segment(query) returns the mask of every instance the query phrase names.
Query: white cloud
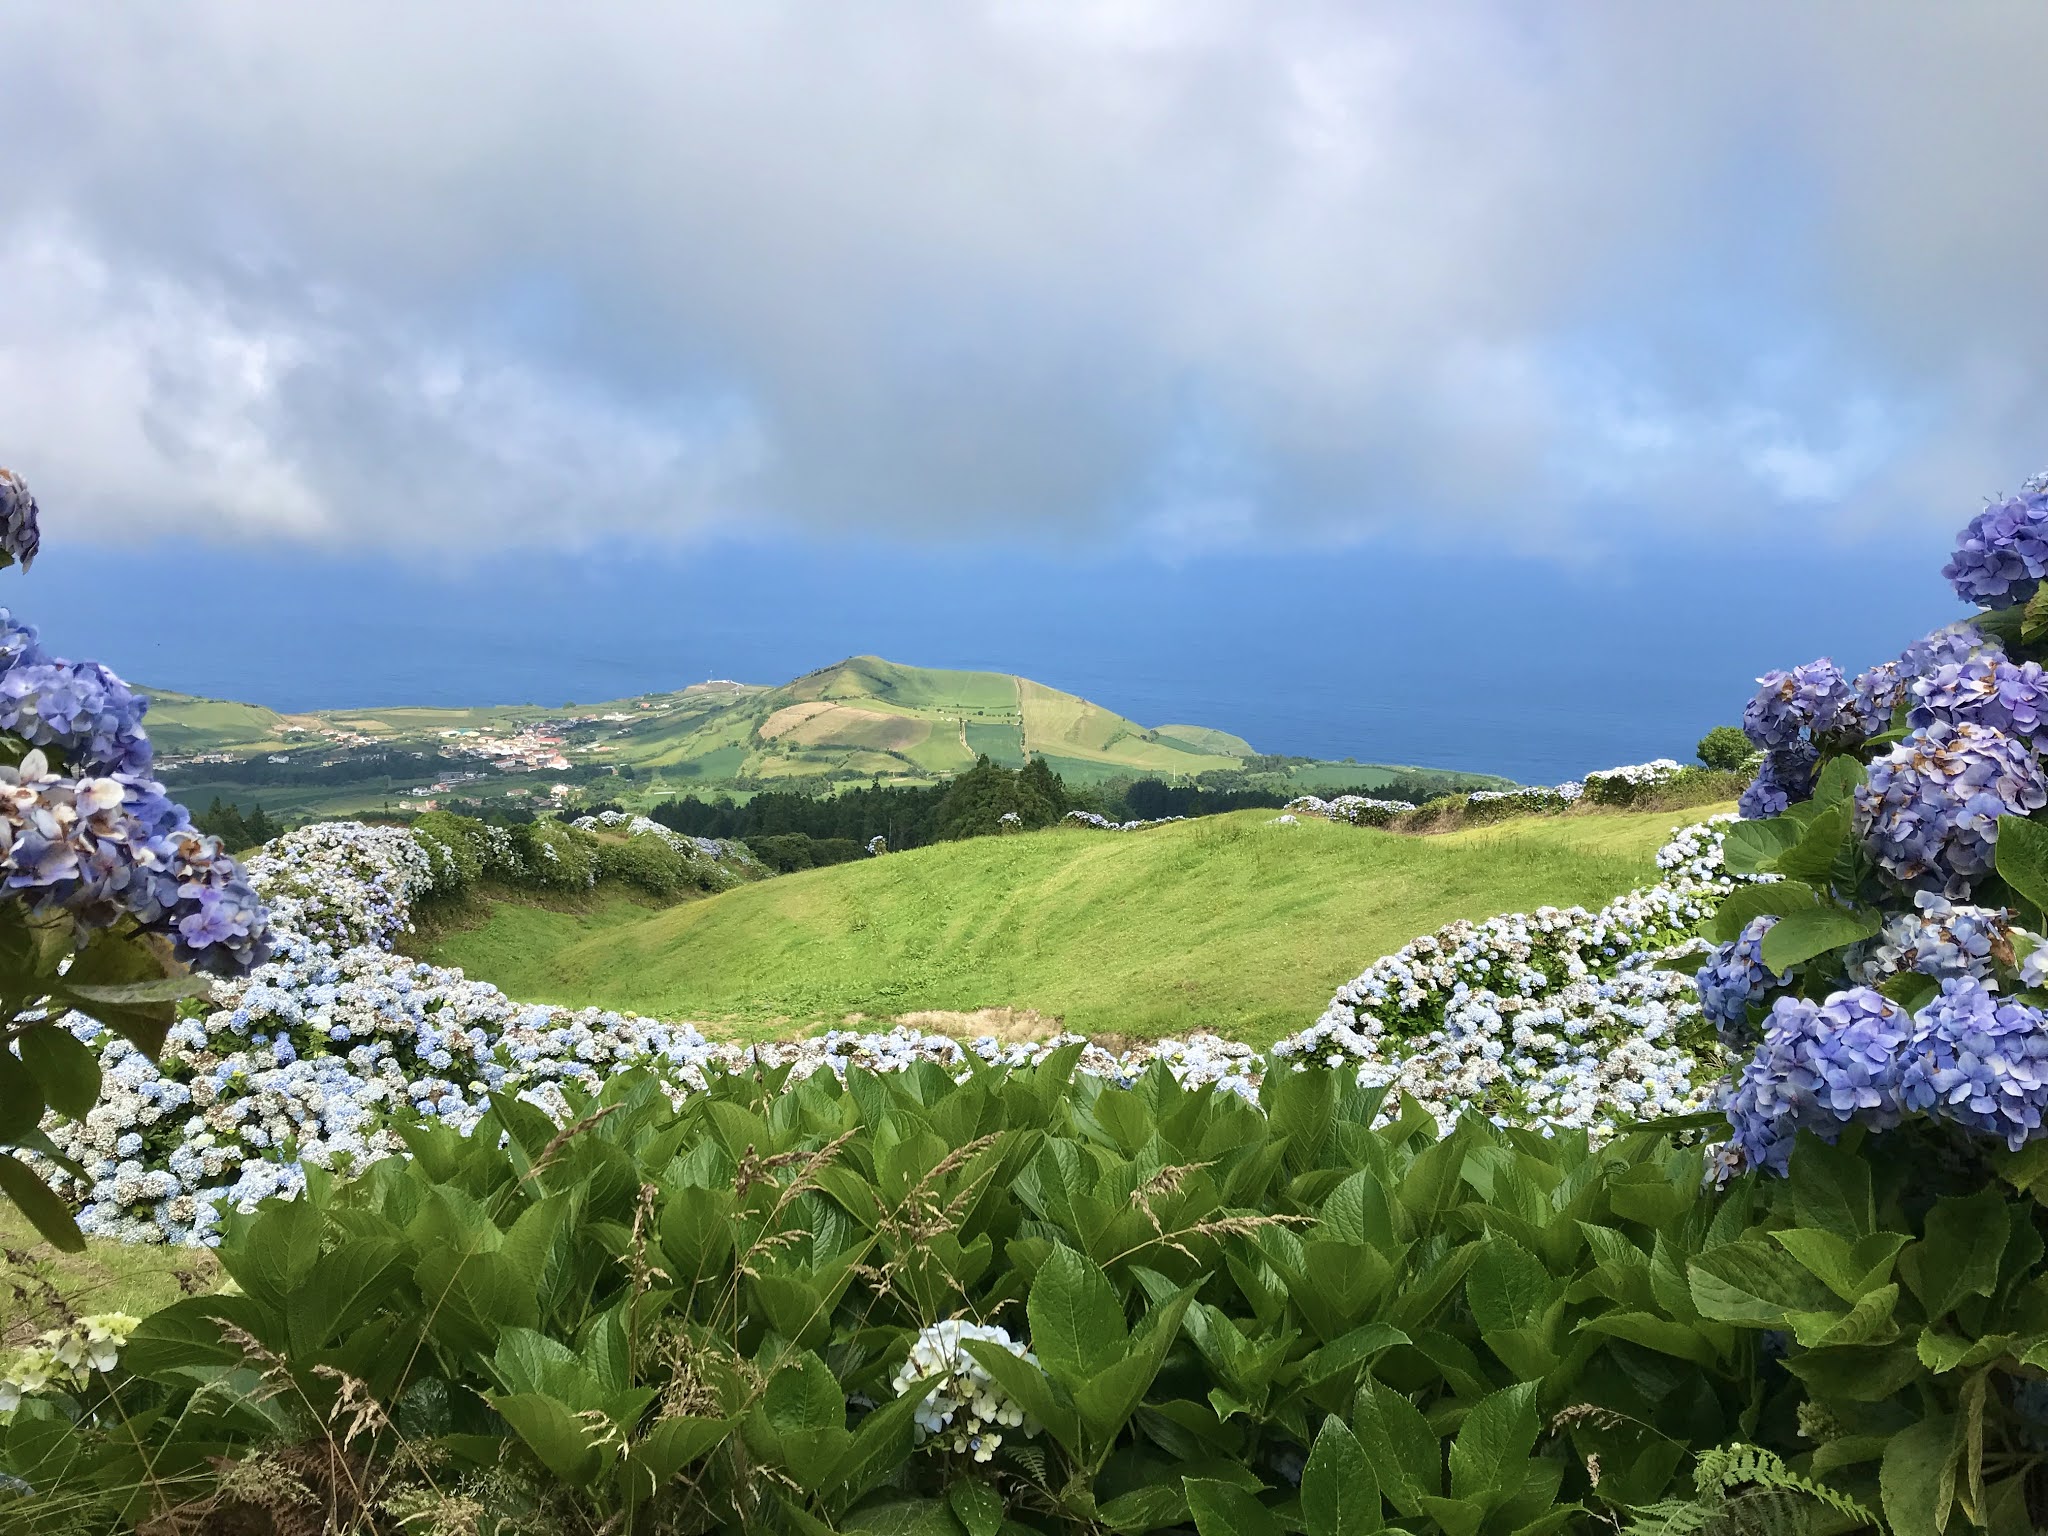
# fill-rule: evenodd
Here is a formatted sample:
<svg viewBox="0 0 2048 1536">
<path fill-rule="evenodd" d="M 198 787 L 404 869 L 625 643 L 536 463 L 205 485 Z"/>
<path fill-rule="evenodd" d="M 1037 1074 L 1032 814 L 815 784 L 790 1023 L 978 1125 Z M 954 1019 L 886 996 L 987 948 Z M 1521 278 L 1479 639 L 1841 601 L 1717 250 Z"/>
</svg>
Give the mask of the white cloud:
<svg viewBox="0 0 2048 1536">
<path fill-rule="evenodd" d="M 2048 41 L 2048 10 L 1835 3 L 1701 7 L 1172 3 L 698 7 L 274 6 L 242 0 L 88 13 L 52 0 L 0 14 L 0 448 L 66 516 L 108 538 L 175 529 L 398 547 L 678 536 L 767 522 L 940 537 L 1332 538 L 1422 527 L 1538 546 L 1597 545 L 1650 519 L 1709 534 L 1741 523 L 1856 531 L 1925 519 L 1947 526 L 2048 457 L 2045 124 L 2031 65 Z"/>
</svg>

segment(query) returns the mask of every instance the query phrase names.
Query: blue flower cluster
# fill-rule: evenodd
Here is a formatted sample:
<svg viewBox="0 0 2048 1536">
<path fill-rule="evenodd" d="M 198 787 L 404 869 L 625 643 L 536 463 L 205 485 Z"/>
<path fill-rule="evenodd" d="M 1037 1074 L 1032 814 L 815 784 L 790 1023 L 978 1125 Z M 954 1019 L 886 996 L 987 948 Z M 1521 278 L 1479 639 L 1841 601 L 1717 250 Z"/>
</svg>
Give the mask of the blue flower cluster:
<svg viewBox="0 0 2048 1536">
<path fill-rule="evenodd" d="M 2025 743 L 1987 726 L 1936 722 L 1913 731 L 1899 746 L 1870 764 L 1867 783 L 1855 792 L 1856 829 L 1875 863 L 1905 886 L 1937 886 L 1952 898 L 1966 895 L 1974 881 L 1994 868 L 1997 817 L 2028 814 L 2048 804 L 2048 781 Z"/>
<path fill-rule="evenodd" d="M 2036 476 L 2013 495 L 1986 508 L 1966 526 L 1942 574 L 1965 601 L 1990 609 L 2001 609 L 2027 602 L 2048 570 L 2048 477 Z"/>
<path fill-rule="evenodd" d="M 1998 652 L 1935 667 L 1909 683 L 1913 703 L 1907 721 L 1915 729 L 1937 723 L 1981 725 L 2025 740 L 2036 749 L 2048 745 L 2048 676 L 2035 661 L 2015 662 Z"/>
<path fill-rule="evenodd" d="M 15 765 L 0 769 L 0 888 L 38 913 L 64 912 L 86 933 L 125 919 L 170 940 L 179 958 L 196 968 L 223 975 L 244 973 L 268 954 L 267 914 L 250 884 L 218 839 L 200 834 L 150 774 L 153 753 L 141 723 L 148 702 L 102 665 L 54 659 L 42 650 L 35 630 L 0 608 L 0 730 L 29 749 Z M 0 470 L 0 551 L 27 564 L 38 541 L 35 503 L 17 477 Z"/>
<path fill-rule="evenodd" d="M 1761 959 L 1762 938 L 1779 919 L 1762 915 L 1748 923 L 1736 939 L 1717 948 L 1697 973 L 1696 984 L 1702 1008 L 1724 1043 L 1732 1049 L 1745 1048 L 1754 1041 L 1748 1011 L 1789 979 L 1770 970 Z"/>
<path fill-rule="evenodd" d="M 1902 1117 L 1900 1057 L 1911 1034 L 1911 1021 L 1900 1007 L 1876 991 L 1861 987 L 1833 993 L 1821 1004 L 1797 997 L 1780 998 L 1765 1021 L 1762 1045 L 1741 1073 L 1726 1107 L 1732 1144 L 1747 1165 L 1785 1174 L 1798 1130 L 1809 1130 L 1832 1142 L 1852 1120 L 1878 1130 L 1897 1125 Z"/>
<path fill-rule="evenodd" d="M 2040 1134 L 2048 1107 L 2048 1017 L 2030 1004 L 2002 998 L 1974 975 L 1945 978 L 1939 994 L 1910 1018 L 1896 1003 L 1865 987 L 1836 992 L 1821 1005 L 1797 998 L 1780 998 L 1766 1022 L 1764 1041 L 1741 1075 L 1727 1106 L 1732 1145 L 1746 1165 L 1784 1174 L 1798 1131 L 1808 1130 L 1831 1142 L 1852 1122 L 1878 1131 L 1893 1128 L 1909 1113 L 1924 1114 L 2000 1140 L 2015 1151 Z"/>
<path fill-rule="evenodd" d="M 1739 810 L 1746 819 L 1757 819 L 1780 814 L 1790 803 L 1808 798 L 1812 794 L 1814 771 L 1823 748 L 1844 749 L 1886 729 L 1903 683 L 1895 663 L 1872 669 L 1850 681 L 1830 659 L 1823 658 L 1785 671 L 1771 671 L 1759 679 L 1760 688 L 1744 708 L 1743 731 L 1764 755 L 1755 778 L 1742 797 Z"/>
<path fill-rule="evenodd" d="M 39 551 L 39 513 L 35 499 L 19 476 L 0 466 L 0 564 L 18 561 L 26 571 Z"/>
<path fill-rule="evenodd" d="M 2048 1102 L 2048 1019 L 2035 1007 L 1999 997 L 1974 976 L 1945 979 L 1940 995 L 1921 1009 L 1899 1090 L 1905 1106 L 2000 1139 L 2015 1151 L 2040 1132 Z"/>
</svg>

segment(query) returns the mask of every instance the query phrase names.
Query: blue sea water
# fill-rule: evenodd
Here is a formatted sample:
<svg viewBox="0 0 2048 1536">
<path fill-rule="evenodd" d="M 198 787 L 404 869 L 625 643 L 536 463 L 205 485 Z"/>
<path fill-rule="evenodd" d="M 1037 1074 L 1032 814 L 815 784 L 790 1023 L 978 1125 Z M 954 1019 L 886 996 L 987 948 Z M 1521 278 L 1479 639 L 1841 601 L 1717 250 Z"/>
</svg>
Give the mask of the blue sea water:
<svg viewBox="0 0 2048 1536">
<path fill-rule="evenodd" d="M 1228 729 L 1268 752 L 1473 769 L 1541 783 L 1660 755 L 1686 760 L 1707 727 L 1736 720 L 1758 672 L 1828 654 L 1853 670 L 1960 613 L 1938 579 L 1939 547 L 1837 553 L 1815 566 L 1693 549 L 1569 569 L 1531 558 L 1358 549 L 1321 553 L 1240 551 L 1173 562 L 1022 551 L 760 543 L 603 556 L 497 558 L 456 567 L 303 552 L 52 548 L 26 578 L 9 572 L 0 596 L 63 654 L 95 657 L 138 682 L 292 709 L 381 705 L 592 701 L 719 677 L 774 684 L 851 654 L 872 653 L 910 664 L 1012 671 L 1087 697 L 1146 724 L 1191 723 Z"/>
</svg>

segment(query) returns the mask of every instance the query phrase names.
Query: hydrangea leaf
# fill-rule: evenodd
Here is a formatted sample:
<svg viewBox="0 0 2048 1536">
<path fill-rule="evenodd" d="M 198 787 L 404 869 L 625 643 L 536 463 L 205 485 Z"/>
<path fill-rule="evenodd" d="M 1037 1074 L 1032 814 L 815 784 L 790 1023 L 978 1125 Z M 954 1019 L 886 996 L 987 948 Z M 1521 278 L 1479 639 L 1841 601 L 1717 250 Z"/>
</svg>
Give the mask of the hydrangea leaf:
<svg viewBox="0 0 2048 1536">
<path fill-rule="evenodd" d="M 43 1092 L 35 1077 L 12 1050 L 0 1044 L 0 1145 L 21 1145 L 23 1137 L 36 1130 L 45 1108 Z"/>
<path fill-rule="evenodd" d="M 1996 822 L 1996 868 L 1999 875 L 2019 894 L 2038 908 L 2048 910 L 2048 826 L 2022 817 L 2002 814 Z"/>
<path fill-rule="evenodd" d="M 1728 827 L 1724 837 L 1723 850 L 1723 865 L 1734 874 L 1754 874 L 1775 869 L 1775 859 L 1798 843 L 1803 829 L 1798 822 L 1784 817 L 1763 820 L 1745 820 Z"/>
<path fill-rule="evenodd" d="M 1894 1435 L 1881 1463 L 1880 1482 L 1883 1510 L 1891 1529 L 1899 1536 L 1934 1536 L 1946 1527 L 1955 1496 L 1957 1452 L 1954 1415 L 1942 1415 L 1925 1418 Z"/>
<path fill-rule="evenodd" d="M 1200 1536 L 1284 1536 L 1284 1528 L 1276 1517 L 1247 1491 L 1217 1480 L 1187 1478 L 1184 1484 L 1188 1504 Z"/>
<path fill-rule="evenodd" d="M 1782 974 L 1789 968 L 1843 946 L 1875 935 L 1881 924 L 1875 913 L 1825 906 L 1787 914 L 1765 934 L 1762 944 L 1762 960 L 1771 970 Z"/>
<path fill-rule="evenodd" d="M 2020 638 L 2023 644 L 2030 644 L 2048 635 L 2048 584 L 2036 588 L 2021 610 L 2020 627 Z"/>
<path fill-rule="evenodd" d="M 100 1094 L 101 1074 L 96 1054 L 66 1028 L 48 1021 L 27 1028 L 15 1041 L 21 1060 L 41 1088 L 43 1098 L 52 1109 L 72 1119 L 82 1119 L 92 1108 Z"/>
<path fill-rule="evenodd" d="M 1990 1296 L 1996 1285 L 2000 1260 L 2012 1231 L 2004 1197 L 1993 1187 L 1967 1197 L 1943 1196 L 1927 1214 L 1925 1237 L 1900 1256 L 1900 1274 L 1923 1305 L 1930 1322 L 1947 1314 L 1970 1295 Z"/>
<path fill-rule="evenodd" d="M 1005 1509 L 1003 1498 L 985 1483 L 963 1478 L 954 1483 L 948 1491 L 948 1504 L 970 1536 L 996 1536 L 1003 1524 Z M 1185 1508 L 1181 1495 L 1172 1490 L 1160 1489 L 1176 1507 L 1168 1519 L 1179 1518 Z"/>
<path fill-rule="evenodd" d="M 1818 906 L 1821 897 L 1803 881 L 1789 879 L 1779 882 L 1745 885 L 1732 892 L 1723 900 L 1709 927 L 1710 936 L 1718 943 L 1734 943 L 1751 921 L 1760 916 L 1784 917 L 1792 912 Z"/>
<path fill-rule="evenodd" d="M 1774 868 L 1789 878 L 1815 884 L 1825 884 L 1833 873 L 1838 857 L 1848 841 L 1849 813 L 1845 806 L 1837 804 L 1820 811 L 1806 825 L 1798 842 L 1777 857 Z"/>
<path fill-rule="evenodd" d="M 27 1166 L 6 1153 L 0 1153 L 0 1192 L 7 1196 L 46 1240 L 64 1252 L 82 1252 L 86 1244 L 63 1200 Z"/>
<path fill-rule="evenodd" d="M 1301 1479 L 1301 1506 L 1309 1536 L 1366 1536 L 1383 1528 L 1381 1496 L 1371 1465 L 1357 1439 L 1336 1414 L 1325 1418 L 1306 1463 Z"/>
</svg>

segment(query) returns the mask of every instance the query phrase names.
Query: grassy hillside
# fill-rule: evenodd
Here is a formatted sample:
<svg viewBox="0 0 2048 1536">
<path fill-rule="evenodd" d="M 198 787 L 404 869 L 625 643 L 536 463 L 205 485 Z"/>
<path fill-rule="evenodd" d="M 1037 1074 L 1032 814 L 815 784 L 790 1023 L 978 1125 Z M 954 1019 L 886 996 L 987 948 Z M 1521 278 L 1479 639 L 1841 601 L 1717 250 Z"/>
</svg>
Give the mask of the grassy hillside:
<svg viewBox="0 0 2048 1536">
<path fill-rule="evenodd" d="M 228 762 L 169 764 L 166 779 L 189 798 L 226 801 L 294 814 L 339 814 L 446 798 L 543 801 L 551 784 L 567 782 L 587 799 L 615 800 L 641 810 L 669 796 L 884 781 L 928 783 L 971 767 L 980 754 L 1013 768 L 1038 755 L 1072 784 L 1125 776 L 1188 780 L 1205 773 L 1242 771 L 1254 754 L 1251 744 L 1221 729 L 1185 724 L 1148 728 L 1076 695 L 1009 674 L 915 668 L 865 655 L 837 663 L 775 688 L 729 683 L 700 684 L 675 692 L 584 704 L 333 710 L 289 717 L 255 706 L 160 693 L 148 721 L 164 755 L 228 757 Z M 1287 793 L 1376 785 L 1398 770 L 1385 765 L 1303 761 L 1261 771 Z M 1478 788 L 1506 780 L 1457 774 L 1446 787 Z"/>
<path fill-rule="evenodd" d="M 431 951 L 436 962 L 460 965 L 523 999 L 609 1007 L 724 1024 L 755 1035 L 841 1020 L 848 1012 L 883 1017 L 918 1011 L 1026 1007 L 1085 1032 L 1151 1036 L 1206 1028 L 1261 1043 L 1310 1023 L 1339 984 L 1412 937 L 1451 920 L 1549 904 L 1595 904 L 1655 876 L 1651 857 L 1672 826 L 1711 814 L 1703 810 L 1532 818 L 1435 837 L 1402 836 L 1312 821 L 1281 827 L 1257 810 L 1120 835 L 1066 829 L 946 844 L 783 877 L 652 915 L 623 903 L 570 917 L 529 907 L 500 907 L 484 927 L 447 936 Z"/>
</svg>

